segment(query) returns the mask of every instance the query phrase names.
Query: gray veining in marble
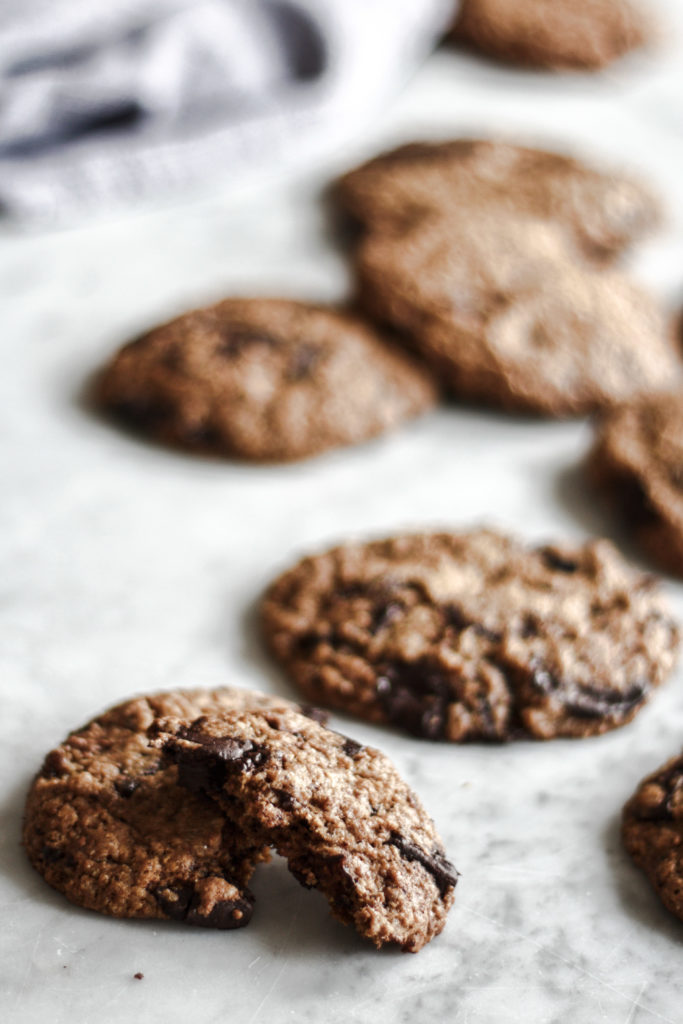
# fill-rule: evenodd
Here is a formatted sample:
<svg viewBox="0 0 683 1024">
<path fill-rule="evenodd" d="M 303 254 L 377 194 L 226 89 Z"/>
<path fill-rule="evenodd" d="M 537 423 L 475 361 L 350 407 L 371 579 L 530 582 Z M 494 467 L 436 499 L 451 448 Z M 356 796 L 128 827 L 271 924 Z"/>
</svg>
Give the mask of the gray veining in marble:
<svg viewBox="0 0 683 1024">
<path fill-rule="evenodd" d="M 533 538 L 612 532 L 612 525 L 584 492 L 578 467 L 591 435 L 587 423 L 547 424 L 446 407 L 389 438 L 292 467 L 252 467 L 186 457 L 118 433 L 91 413 L 83 397 L 85 379 L 119 341 L 160 318 L 235 289 L 337 298 L 346 292 L 347 272 L 329 237 L 317 191 L 331 173 L 387 141 L 433 132 L 504 130 L 564 144 L 635 166 L 657 182 L 672 212 L 667 230 L 646 246 L 634 265 L 674 310 L 681 302 L 683 271 L 683 3 L 662 5 L 680 32 L 658 58 L 635 57 L 601 77 L 522 74 L 444 50 L 435 55 L 373 133 L 304 180 L 235 200 L 221 194 L 54 234 L 0 237 L 0 287 L 4 349 L 0 391 L 2 698 L 0 881 L 0 1017 L 11 1024 L 123 1022 L 360 1022 L 414 1024 L 418 1021 L 651 1024 L 683 1021 L 679 981 L 683 926 L 664 911 L 619 847 L 619 809 L 641 776 L 682 745 L 683 683 L 681 669 L 631 726 L 600 739 L 495 748 L 435 746 L 337 717 L 339 728 L 387 750 L 422 796 L 463 876 L 445 933 L 417 956 L 376 951 L 329 917 L 324 899 L 299 888 L 279 862 L 258 871 L 258 909 L 249 930 L 224 935 L 150 923 L 113 921 L 72 907 L 31 871 L 19 846 L 19 823 L 27 784 L 47 748 L 99 709 L 126 695 L 168 687 L 236 683 L 288 694 L 287 682 L 260 651 L 253 608 L 265 581 L 299 554 L 351 535 L 375 535 L 404 527 L 491 522 Z M 668 581 L 672 601 L 683 616 L 683 585 Z"/>
</svg>

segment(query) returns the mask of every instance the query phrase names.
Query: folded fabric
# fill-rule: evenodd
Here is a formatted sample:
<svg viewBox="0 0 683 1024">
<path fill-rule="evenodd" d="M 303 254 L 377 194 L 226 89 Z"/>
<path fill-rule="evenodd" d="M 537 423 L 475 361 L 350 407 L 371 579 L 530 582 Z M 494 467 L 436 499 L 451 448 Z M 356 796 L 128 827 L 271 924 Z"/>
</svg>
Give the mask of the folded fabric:
<svg viewBox="0 0 683 1024">
<path fill-rule="evenodd" d="M 0 38 L 0 209 L 18 220 L 61 221 L 126 202 L 167 195 L 204 184 L 237 185 L 256 176 L 286 173 L 340 145 L 374 115 L 427 53 L 454 14 L 454 0 L 138 0 L 111 0 L 106 6 L 86 0 L 4 0 Z"/>
</svg>

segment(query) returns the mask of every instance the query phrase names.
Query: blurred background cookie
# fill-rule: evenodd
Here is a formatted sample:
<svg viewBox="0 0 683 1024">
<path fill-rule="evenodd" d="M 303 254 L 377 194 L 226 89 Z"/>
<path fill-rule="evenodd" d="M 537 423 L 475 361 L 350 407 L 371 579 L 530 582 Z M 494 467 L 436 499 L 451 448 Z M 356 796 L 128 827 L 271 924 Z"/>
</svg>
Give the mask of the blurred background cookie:
<svg viewBox="0 0 683 1024">
<path fill-rule="evenodd" d="M 644 11 L 630 0 L 462 0 L 459 13 L 452 32 L 452 38 L 496 59 L 532 67 L 555 69 L 600 69 L 651 40 L 654 30 Z"/>
<path fill-rule="evenodd" d="M 564 227 L 583 254 L 593 260 L 611 260 L 654 228 L 660 218 L 658 201 L 647 186 L 626 174 L 612 170 L 602 170 L 568 156 L 493 140 L 464 138 L 451 141 L 410 143 L 382 154 L 344 175 L 334 186 L 333 197 L 343 214 L 357 222 L 364 231 L 396 233 L 415 226 L 426 214 L 432 213 L 450 222 L 468 214 L 472 207 L 491 207 L 496 211 L 549 219 Z"/>
<path fill-rule="evenodd" d="M 214 306 L 188 313 L 126 345 L 102 372 L 95 388 L 95 401 L 125 423 L 164 442 L 191 450 L 256 460 L 283 461 L 311 456 L 330 448 L 361 442 L 392 428 L 435 405 L 438 391 L 427 372 L 406 354 L 388 344 L 369 323 L 336 309 L 277 299 L 228 299 Z"/>
<path fill-rule="evenodd" d="M 588 465 L 591 479 L 605 495 L 619 519 L 648 553 L 665 569 L 678 575 L 683 575 L 683 391 L 677 390 L 646 397 L 636 402 L 618 407 L 602 415 L 597 424 L 595 441 Z"/>
<path fill-rule="evenodd" d="M 593 269 L 568 245 L 563 231 L 552 221 L 538 221 L 486 206 L 464 210 L 448 221 L 424 219 L 398 239 L 382 233 L 368 235 L 356 252 L 359 300 L 374 318 L 399 330 L 433 368 L 454 396 L 516 411 L 524 411 L 554 417 L 580 415 L 670 384 L 681 375 L 682 364 L 665 315 L 653 298 L 619 272 Z"/>
</svg>

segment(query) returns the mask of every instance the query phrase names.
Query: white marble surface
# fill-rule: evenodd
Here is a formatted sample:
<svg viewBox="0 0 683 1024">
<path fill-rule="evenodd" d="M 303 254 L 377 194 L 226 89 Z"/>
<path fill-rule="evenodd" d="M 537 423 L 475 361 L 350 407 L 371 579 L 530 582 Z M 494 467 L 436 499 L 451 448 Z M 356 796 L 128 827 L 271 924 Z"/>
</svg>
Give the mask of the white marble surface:
<svg viewBox="0 0 683 1024">
<path fill-rule="evenodd" d="M 681 669 L 633 724 L 601 739 L 496 748 L 435 746 L 337 717 L 338 727 L 386 749 L 421 794 L 463 875 L 445 933 L 417 956 L 375 951 L 329 917 L 324 899 L 299 888 L 279 863 L 260 870 L 255 882 L 259 908 L 247 931 L 224 934 L 157 924 L 115 921 L 73 908 L 31 871 L 18 843 L 25 788 L 47 749 L 96 711 L 129 694 L 176 686 L 234 683 L 288 694 L 287 682 L 262 654 L 253 626 L 254 603 L 268 578 L 300 553 L 351 535 L 381 534 L 401 527 L 494 522 L 531 538 L 611 532 L 612 527 L 587 497 L 576 467 L 590 439 L 587 423 L 543 424 L 447 407 L 388 439 L 291 467 L 258 468 L 184 457 L 132 439 L 92 416 L 81 399 L 84 380 L 118 342 L 162 317 L 233 290 L 339 297 L 347 288 L 344 264 L 329 238 L 317 192 L 330 173 L 388 140 L 438 132 L 505 130 L 633 164 L 657 181 L 671 209 L 669 228 L 644 249 L 635 267 L 673 309 L 680 304 L 683 266 L 683 3 L 662 4 L 675 28 L 658 58 L 637 57 L 600 77 L 538 75 L 509 71 L 445 50 L 434 56 L 372 134 L 305 180 L 236 199 L 218 195 L 50 235 L 0 236 L 3 371 L 0 379 L 2 695 L 0 886 L 0 1019 L 9 1022 L 219 1022 L 520 1022 L 578 1024 L 683 1021 L 679 982 L 683 926 L 665 912 L 618 845 L 619 809 L 639 778 L 682 745 L 683 713 Z M 673 601 L 683 616 L 683 585 L 668 581 Z"/>
</svg>

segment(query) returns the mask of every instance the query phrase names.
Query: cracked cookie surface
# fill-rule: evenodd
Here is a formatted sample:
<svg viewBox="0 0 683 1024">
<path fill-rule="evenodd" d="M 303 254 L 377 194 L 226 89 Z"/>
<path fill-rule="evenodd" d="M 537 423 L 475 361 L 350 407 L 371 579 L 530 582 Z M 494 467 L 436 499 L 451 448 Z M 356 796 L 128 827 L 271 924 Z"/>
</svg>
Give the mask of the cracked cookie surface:
<svg viewBox="0 0 683 1024">
<path fill-rule="evenodd" d="M 649 554 L 666 569 L 683 576 L 683 390 L 650 396 L 604 413 L 597 424 L 596 439 L 589 461 L 589 472 L 595 484 L 603 490 L 626 527 Z"/>
<path fill-rule="evenodd" d="M 260 712 L 201 716 L 193 722 L 172 717 L 157 721 L 149 731 L 171 762 L 178 766 L 179 781 L 192 792 L 211 794 L 238 830 L 253 836 L 256 843 L 268 843 L 287 859 L 289 868 L 302 885 L 320 889 L 329 901 L 334 916 L 380 946 L 386 943 L 398 944 L 406 951 L 415 952 L 442 930 L 454 895 L 457 873 L 448 860 L 434 824 L 388 758 L 378 751 L 325 728 L 295 712 Z"/>
<path fill-rule="evenodd" d="M 249 922 L 254 898 L 246 887 L 257 862 L 268 858 L 267 847 L 231 828 L 210 799 L 190 793 L 177 784 L 177 769 L 161 761 L 160 752 L 150 748 L 145 731 L 158 716 L 175 714 L 193 717 L 206 713 L 255 707 L 276 708 L 293 707 L 289 702 L 243 690 L 226 688 L 170 692 L 132 699 L 110 709 L 71 735 L 47 755 L 27 797 L 22 839 L 30 862 L 48 883 L 78 905 L 117 917 L 159 918 L 218 928 L 240 928 Z"/>
<path fill-rule="evenodd" d="M 667 676 L 675 660 L 679 634 L 654 578 L 631 569 L 608 541 L 529 548 L 491 529 L 459 534 L 418 534 L 362 544 L 347 544 L 303 560 L 270 584 L 262 603 L 263 628 L 270 648 L 307 699 L 343 710 L 371 721 L 389 723 L 427 739 L 453 741 L 500 741 L 516 738 L 582 737 L 599 734 L 628 722 Z"/>
<path fill-rule="evenodd" d="M 625 846 L 635 862 L 647 875 L 666 907 L 683 920 L 683 755 L 679 755 L 643 780 L 624 808 L 622 823 L 622 838 Z"/>
<path fill-rule="evenodd" d="M 276 299 L 228 299 L 211 307 L 190 312 L 144 335 L 121 349 L 100 376 L 95 389 L 95 401 L 125 423 L 168 444 L 210 454 L 230 455 L 250 460 L 287 461 L 316 454 L 331 448 L 365 441 L 432 407 L 436 401 L 436 388 L 426 371 L 400 350 L 386 344 L 380 335 L 361 319 L 335 309 Z"/>
<path fill-rule="evenodd" d="M 651 230 L 659 221 L 659 204 L 645 185 L 624 175 L 600 171 L 564 155 L 513 145 L 502 141 L 465 138 L 451 141 L 410 143 L 376 157 L 342 177 L 335 185 L 334 196 L 339 208 L 370 232 L 395 236 L 416 227 L 426 217 L 434 216 L 456 228 L 459 220 L 474 209 L 489 209 L 493 217 L 518 216 L 549 220 L 562 228 L 579 251 L 591 260 L 603 261 L 612 259 Z"/>
</svg>

